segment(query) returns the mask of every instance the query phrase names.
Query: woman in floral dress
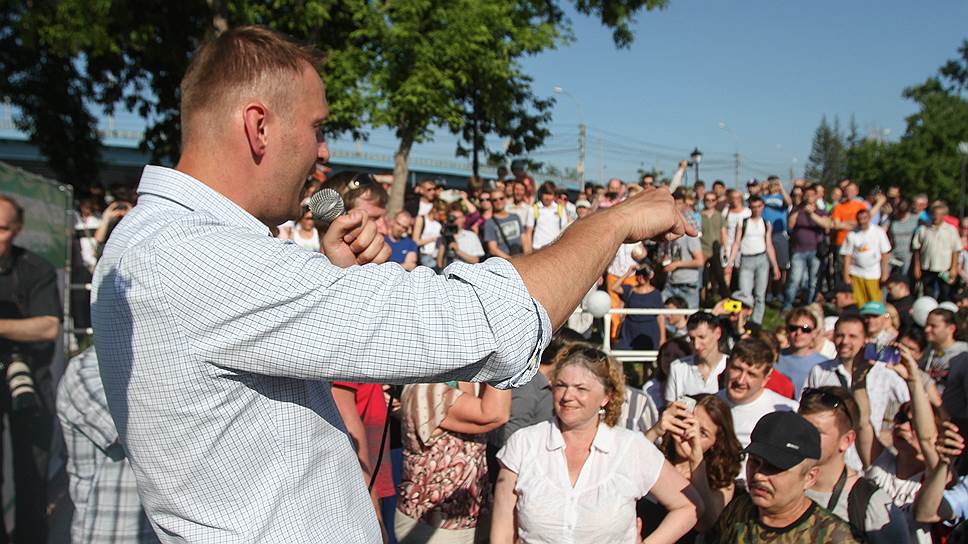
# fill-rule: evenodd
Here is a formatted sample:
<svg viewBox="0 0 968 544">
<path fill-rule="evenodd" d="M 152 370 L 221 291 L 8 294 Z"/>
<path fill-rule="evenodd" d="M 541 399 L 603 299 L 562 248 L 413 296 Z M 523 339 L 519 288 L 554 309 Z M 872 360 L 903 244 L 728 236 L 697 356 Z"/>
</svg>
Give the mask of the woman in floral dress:
<svg viewBox="0 0 968 544">
<path fill-rule="evenodd" d="M 489 517 L 490 491 L 487 481 L 486 444 L 488 432 L 501 426 L 508 420 L 512 393 L 472 383 L 409 384 L 404 388 L 401 399 L 404 451 L 403 476 L 398 491 L 398 507 L 395 523 L 396 537 L 401 544 L 418 543 L 469 543 L 487 538 L 489 528 L 486 522 Z"/>
</svg>

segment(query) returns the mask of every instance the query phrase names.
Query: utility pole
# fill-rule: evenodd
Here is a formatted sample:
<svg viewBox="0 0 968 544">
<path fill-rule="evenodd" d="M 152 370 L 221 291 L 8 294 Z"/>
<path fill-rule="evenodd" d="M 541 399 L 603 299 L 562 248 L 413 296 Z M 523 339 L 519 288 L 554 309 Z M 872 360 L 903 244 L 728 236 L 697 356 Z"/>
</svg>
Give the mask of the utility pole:
<svg viewBox="0 0 968 544">
<path fill-rule="evenodd" d="M 958 150 L 962 156 L 961 159 L 960 185 L 959 198 L 959 219 L 964 222 L 965 214 L 965 203 L 966 181 L 966 165 L 968 165 L 968 141 L 958 143 Z"/>
<path fill-rule="evenodd" d="M 604 178 L 605 159 L 604 150 L 604 140 L 603 137 L 600 141 L 600 164 L 599 183 L 607 187 L 607 183 Z"/>
<path fill-rule="evenodd" d="M 577 166 L 577 172 L 579 188 L 579 193 L 584 193 L 585 187 L 585 152 L 586 130 L 586 125 L 582 122 L 579 126 L 579 156 Z"/>
<path fill-rule="evenodd" d="M 740 189 L 740 154 L 737 149 L 734 155 L 735 169 L 735 187 L 737 190 Z"/>
</svg>

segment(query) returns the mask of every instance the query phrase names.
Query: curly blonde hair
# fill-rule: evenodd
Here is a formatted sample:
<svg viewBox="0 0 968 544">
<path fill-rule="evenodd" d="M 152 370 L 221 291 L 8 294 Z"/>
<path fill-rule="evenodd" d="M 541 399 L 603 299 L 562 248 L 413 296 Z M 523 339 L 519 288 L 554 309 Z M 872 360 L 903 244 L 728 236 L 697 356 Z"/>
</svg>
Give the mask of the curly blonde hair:
<svg viewBox="0 0 968 544">
<path fill-rule="evenodd" d="M 622 368 L 618 361 L 599 349 L 589 344 L 583 343 L 577 343 L 564 347 L 555 358 L 551 375 L 551 383 L 555 382 L 560 372 L 568 366 L 581 366 L 597 377 L 604 387 L 608 402 L 604 408 L 605 412 L 603 420 L 605 424 L 611 427 L 615 426 L 621 417 L 622 408 L 625 398 L 625 376 Z"/>
</svg>

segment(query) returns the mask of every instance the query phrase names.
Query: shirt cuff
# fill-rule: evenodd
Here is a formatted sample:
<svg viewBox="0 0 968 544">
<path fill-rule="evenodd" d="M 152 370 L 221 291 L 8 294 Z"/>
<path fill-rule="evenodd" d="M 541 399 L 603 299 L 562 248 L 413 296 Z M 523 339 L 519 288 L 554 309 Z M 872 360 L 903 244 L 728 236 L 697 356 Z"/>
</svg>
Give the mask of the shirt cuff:
<svg viewBox="0 0 968 544">
<path fill-rule="evenodd" d="M 456 262 L 447 267 L 442 273 L 449 278 L 457 278 L 474 287 L 490 323 L 497 347 L 496 351 L 487 362 L 485 376 L 499 376 L 498 379 L 485 379 L 493 386 L 500 389 L 519 387 L 529 382 L 537 371 L 543 351 L 550 341 L 553 332 L 549 316 L 541 304 L 531 296 L 517 271 L 510 262 L 501 258 L 493 257 L 478 265 Z"/>
</svg>

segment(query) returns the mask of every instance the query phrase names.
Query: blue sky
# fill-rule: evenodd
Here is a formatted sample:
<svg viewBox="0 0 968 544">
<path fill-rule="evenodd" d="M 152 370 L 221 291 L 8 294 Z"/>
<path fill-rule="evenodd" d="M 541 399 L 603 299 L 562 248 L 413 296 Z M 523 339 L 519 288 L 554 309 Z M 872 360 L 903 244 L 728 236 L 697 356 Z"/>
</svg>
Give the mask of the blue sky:
<svg viewBox="0 0 968 544">
<path fill-rule="evenodd" d="M 696 0 L 673 0 L 667 10 L 640 15 L 635 26 L 636 40 L 630 50 L 614 49 L 609 31 L 590 18 L 572 17 L 577 40 L 569 46 L 526 61 L 525 66 L 534 76 L 537 91 L 561 85 L 580 101 L 590 132 L 587 173 L 596 178 L 601 169 L 599 136 L 605 136 L 605 176 L 628 176 L 642 163 L 670 172 L 676 163 L 668 157 L 608 152 L 609 142 L 640 140 L 676 148 L 682 156 L 697 145 L 705 154 L 710 166 L 701 169 L 700 177 L 734 180 L 730 155 L 737 146 L 742 156 L 757 163 L 741 170 L 744 178 L 773 172 L 786 177 L 791 166 L 802 173 L 814 131 L 822 115 L 839 115 L 844 128 L 853 113 L 862 134 L 877 131 L 893 140 L 904 132 L 904 118 L 915 109 L 899 95 L 904 87 L 924 80 L 949 58 L 968 35 L 968 2 L 923 1 L 919 2 L 792 2 L 757 0 L 742 2 L 703 2 Z M 561 96 L 555 111 L 554 129 L 561 133 L 577 133 L 578 114 L 573 101 Z M 736 140 L 717 125 L 725 121 Z"/>
</svg>

